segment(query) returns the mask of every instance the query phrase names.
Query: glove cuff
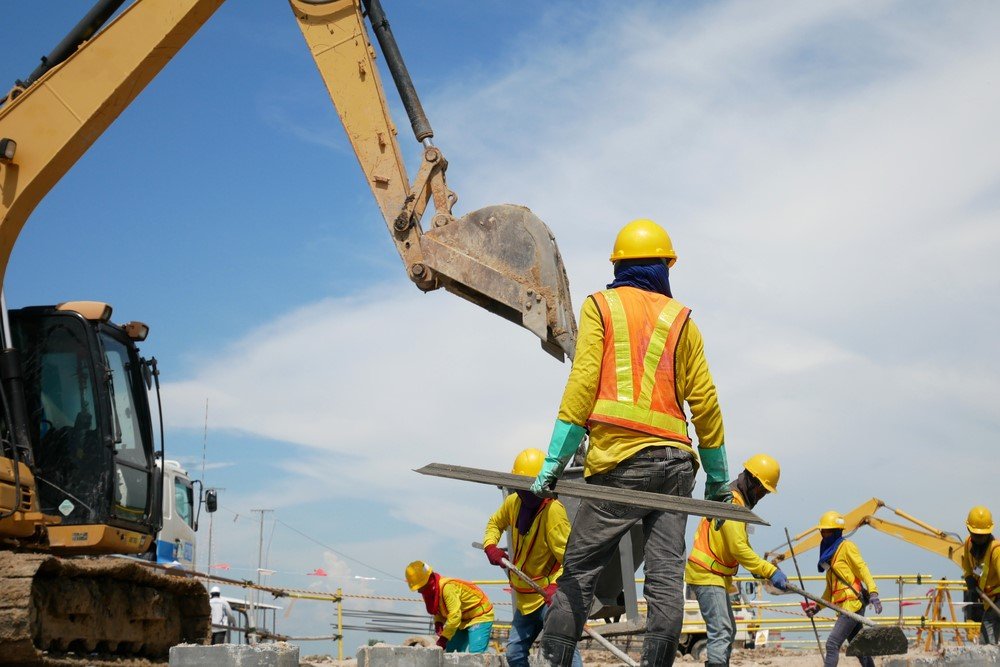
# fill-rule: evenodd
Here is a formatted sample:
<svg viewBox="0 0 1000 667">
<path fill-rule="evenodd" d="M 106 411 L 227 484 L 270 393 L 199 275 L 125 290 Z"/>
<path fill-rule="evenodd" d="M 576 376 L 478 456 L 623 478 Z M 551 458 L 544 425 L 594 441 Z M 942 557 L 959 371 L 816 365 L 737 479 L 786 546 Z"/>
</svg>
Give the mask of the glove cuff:
<svg viewBox="0 0 1000 667">
<path fill-rule="evenodd" d="M 561 461 L 568 460 L 578 449 L 586 432 L 585 427 L 557 419 L 554 426 L 546 458 Z"/>
<path fill-rule="evenodd" d="M 699 448 L 699 453 L 703 467 L 706 473 L 707 481 L 716 484 L 728 484 L 729 480 L 728 463 L 725 445 L 723 444 L 716 448 Z"/>
</svg>

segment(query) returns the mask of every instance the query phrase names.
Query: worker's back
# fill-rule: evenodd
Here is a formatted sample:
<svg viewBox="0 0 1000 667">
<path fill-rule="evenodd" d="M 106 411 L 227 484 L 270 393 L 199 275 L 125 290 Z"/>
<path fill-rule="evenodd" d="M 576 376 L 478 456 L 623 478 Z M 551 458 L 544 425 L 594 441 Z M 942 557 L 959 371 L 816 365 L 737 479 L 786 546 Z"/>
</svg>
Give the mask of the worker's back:
<svg viewBox="0 0 1000 667">
<path fill-rule="evenodd" d="M 210 598 L 211 612 L 211 622 L 213 626 L 230 626 L 233 615 L 232 609 L 227 601 L 217 595 Z"/>
</svg>

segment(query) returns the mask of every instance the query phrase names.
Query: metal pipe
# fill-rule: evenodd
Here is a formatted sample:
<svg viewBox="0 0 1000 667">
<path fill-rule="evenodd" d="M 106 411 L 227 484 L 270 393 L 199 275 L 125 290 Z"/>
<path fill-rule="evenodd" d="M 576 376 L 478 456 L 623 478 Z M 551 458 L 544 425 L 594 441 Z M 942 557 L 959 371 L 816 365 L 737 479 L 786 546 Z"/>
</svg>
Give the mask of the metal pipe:
<svg viewBox="0 0 1000 667">
<path fill-rule="evenodd" d="M 789 531 L 786 526 L 785 531 L 786 538 L 800 585 L 803 589 L 805 588 L 800 569 L 797 562 L 797 558 L 794 551 Z M 811 623 L 815 637 L 817 648 L 821 657 L 825 657 L 825 653 L 819 635 L 815 620 L 811 615 L 809 619 Z"/>
<path fill-rule="evenodd" d="M 70 31 L 47 56 L 41 57 L 41 64 L 23 81 L 17 81 L 18 86 L 26 88 L 48 71 L 66 60 L 74 53 L 80 45 L 91 38 L 108 20 L 124 2 L 124 0 L 99 0 L 91 9 Z"/>
<path fill-rule="evenodd" d="M 418 142 L 423 142 L 433 136 L 433 131 L 420 102 L 416 90 L 408 72 L 384 11 L 379 0 L 364 0 L 365 8 L 384 57 L 410 121 L 415 136 Z"/>
</svg>

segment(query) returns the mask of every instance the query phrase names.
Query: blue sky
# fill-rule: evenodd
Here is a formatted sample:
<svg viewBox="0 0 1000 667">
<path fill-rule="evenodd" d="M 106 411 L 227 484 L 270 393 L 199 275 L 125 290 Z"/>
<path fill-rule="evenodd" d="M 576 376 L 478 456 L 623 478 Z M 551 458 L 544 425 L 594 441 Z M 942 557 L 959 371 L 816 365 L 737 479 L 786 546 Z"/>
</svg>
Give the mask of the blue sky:
<svg viewBox="0 0 1000 667">
<path fill-rule="evenodd" d="M 761 550 L 781 543 L 783 525 L 798 533 L 829 508 L 848 509 L 875 495 L 943 528 L 958 531 L 969 506 L 984 502 L 1000 512 L 993 468 L 1000 390 L 998 279 L 995 258 L 1000 250 L 1000 90 L 997 86 L 999 10 L 989 4 L 887 2 L 801 3 L 547 3 L 543 10 L 490 1 L 384 1 L 449 165 L 449 183 L 460 195 L 459 214 L 490 203 L 526 203 L 554 230 L 564 255 L 576 305 L 608 279 L 607 251 L 619 226 L 633 217 L 653 217 L 670 230 L 681 257 L 671 276 L 676 295 L 694 309 L 722 400 L 732 469 L 757 450 L 772 452 L 785 468 L 780 493 L 759 506 L 773 527 L 757 531 L 753 541 Z M 544 354 L 530 334 L 444 293 L 420 294 L 407 280 L 294 21 L 281 3 L 227 3 L 38 207 L 20 238 L 4 283 L 11 306 L 89 298 L 111 301 L 120 320 L 144 319 L 153 330 L 143 349 L 162 362 L 169 455 L 195 468 L 200 461 L 205 400 L 209 399 L 207 484 L 223 487 L 213 560 L 251 569 L 257 552 L 251 508 L 275 508 L 278 519 L 377 569 L 398 574 L 415 557 L 467 579 L 494 578 L 498 572 L 470 548 L 500 497 L 495 490 L 418 477 L 410 469 L 434 460 L 503 470 L 526 445 L 544 448 L 567 369 Z M 339 577 L 318 584 L 362 594 L 406 595 L 400 582 L 318 547 L 278 523 L 269 556 L 275 584 L 316 585 L 304 573 L 320 565 Z M 24 77 L 77 18 L 76 3 L 8 3 L 0 15 L 10 31 L 0 64 L 0 81 Z M 955 574 L 948 564 L 879 535 L 858 533 L 857 540 L 875 571 Z M 300 602 L 280 624 L 286 632 L 317 634 L 332 617 L 323 605 Z M 403 149 L 415 156 L 404 116 L 390 91 Z M 348 654 L 365 635 L 349 635 Z"/>
</svg>

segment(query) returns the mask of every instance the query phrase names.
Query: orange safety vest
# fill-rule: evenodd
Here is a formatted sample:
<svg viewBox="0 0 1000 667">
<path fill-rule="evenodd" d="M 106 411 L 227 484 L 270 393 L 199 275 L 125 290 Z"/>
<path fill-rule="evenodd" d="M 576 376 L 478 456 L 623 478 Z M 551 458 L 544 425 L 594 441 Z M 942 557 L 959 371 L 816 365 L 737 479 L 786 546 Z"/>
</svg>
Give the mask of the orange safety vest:
<svg viewBox="0 0 1000 667">
<path fill-rule="evenodd" d="M 492 611 L 493 607 L 492 603 L 483 591 L 476 585 L 463 580 L 450 578 L 441 576 L 439 580 L 439 587 L 441 591 L 439 606 L 441 616 L 448 619 L 449 613 L 443 593 L 444 586 L 448 584 L 454 584 L 460 586 L 478 597 L 478 603 L 462 611 L 461 621 L 466 622 L 486 614 Z"/>
<path fill-rule="evenodd" d="M 530 572 L 526 566 L 526 562 L 532 553 L 538 538 L 542 531 L 535 525 L 539 520 L 546 506 L 551 503 L 553 499 L 544 499 L 536 515 L 532 527 L 535 531 L 528 530 L 532 538 L 528 543 L 525 535 L 521 535 L 517 530 L 513 530 L 514 540 L 514 555 L 512 561 L 515 567 L 520 570 L 543 588 L 547 587 L 553 581 L 552 577 L 559 572 L 562 566 L 559 562 L 554 560 L 548 571 L 538 574 Z M 522 594 L 536 594 L 535 590 L 527 585 L 516 575 L 508 572 L 508 576 L 512 590 Z"/>
<path fill-rule="evenodd" d="M 856 575 L 850 587 L 834 570 L 834 566 L 837 561 L 839 553 L 846 541 L 838 547 L 837 551 L 831 559 L 830 564 L 830 568 L 827 573 L 827 578 L 830 582 L 831 596 L 831 602 L 839 606 L 843 606 L 843 603 L 852 600 L 862 600 L 862 582 Z"/>
<path fill-rule="evenodd" d="M 699 525 L 688 561 L 717 575 L 727 577 L 735 576 L 740 565 L 734 557 L 731 563 L 724 561 L 711 549 L 709 532 L 711 523 L 709 519 L 703 518 Z"/>
<path fill-rule="evenodd" d="M 623 287 L 601 291 L 592 295 L 601 313 L 605 335 L 600 379 L 595 404 L 587 421 L 611 424 L 690 445 L 691 441 L 687 433 L 687 422 L 676 389 L 674 372 L 676 350 L 680 336 L 691 310 L 670 297 L 636 288 Z"/>
</svg>

